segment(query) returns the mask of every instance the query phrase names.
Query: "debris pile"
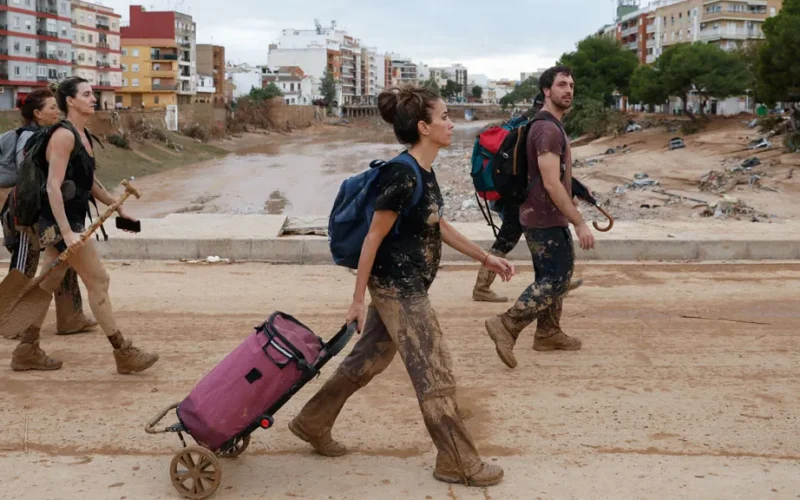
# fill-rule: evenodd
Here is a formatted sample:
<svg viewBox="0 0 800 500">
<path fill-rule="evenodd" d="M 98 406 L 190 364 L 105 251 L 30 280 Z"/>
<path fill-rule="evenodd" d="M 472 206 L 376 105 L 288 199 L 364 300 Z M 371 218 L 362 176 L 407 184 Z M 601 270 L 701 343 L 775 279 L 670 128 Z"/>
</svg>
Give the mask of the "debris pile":
<svg viewBox="0 0 800 500">
<path fill-rule="evenodd" d="M 708 206 L 701 214 L 703 217 L 714 217 L 718 219 L 727 219 L 729 216 L 741 221 L 744 218 L 748 218 L 753 222 L 761 222 L 770 219 L 768 215 L 757 211 L 739 199 L 725 195 L 722 199 Z"/>
<path fill-rule="evenodd" d="M 763 169 L 755 169 L 761 165 L 761 160 L 757 157 L 753 157 L 745 160 L 739 165 L 719 171 L 713 170 L 701 177 L 699 187 L 701 191 L 716 194 L 723 194 L 730 191 L 739 185 L 746 185 L 753 189 L 766 189 L 775 192 L 774 188 L 766 187 L 761 184 L 761 180 L 767 176 Z"/>
<path fill-rule="evenodd" d="M 617 195 L 623 194 L 629 190 L 634 189 L 643 189 L 647 187 L 655 186 L 659 186 L 659 181 L 651 178 L 647 173 L 636 173 L 632 181 L 623 185 L 617 186 L 614 191 Z"/>
</svg>

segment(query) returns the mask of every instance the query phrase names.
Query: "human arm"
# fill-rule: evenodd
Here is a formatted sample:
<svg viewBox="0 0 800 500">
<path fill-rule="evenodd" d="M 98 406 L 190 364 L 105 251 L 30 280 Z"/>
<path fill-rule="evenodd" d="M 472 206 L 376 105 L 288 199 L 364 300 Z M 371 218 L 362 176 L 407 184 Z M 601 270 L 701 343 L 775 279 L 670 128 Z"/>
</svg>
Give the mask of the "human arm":
<svg viewBox="0 0 800 500">
<path fill-rule="evenodd" d="M 486 267 L 499 275 L 503 281 L 508 281 L 514 276 L 515 272 L 514 266 L 506 260 L 497 256 L 487 253 L 478 245 L 466 237 L 447 221 L 441 218 L 440 225 L 443 242 L 461 253 L 471 258 L 480 262 Z"/>
<path fill-rule="evenodd" d="M 377 252 L 386 236 L 394 225 L 400 213 L 389 210 L 376 210 L 373 216 L 368 233 L 363 243 L 359 260 L 355 288 L 351 305 L 346 315 L 345 322 L 349 325 L 353 320 L 357 321 L 357 330 L 360 332 L 364 324 L 366 316 L 365 296 L 368 281 L 373 267 Z"/>
<path fill-rule="evenodd" d="M 595 243 L 593 234 L 578 210 L 561 181 L 560 160 L 560 156 L 550 152 L 546 152 L 538 156 L 538 163 L 541 174 L 544 187 L 553 202 L 556 206 L 567 218 L 574 226 L 579 239 L 580 247 L 585 250 L 593 249 Z"/>
<path fill-rule="evenodd" d="M 116 201 L 101 182 L 95 177 L 91 192 L 91 193 L 94 198 L 107 206 L 109 206 L 116 202 Z M 129 216 L 122 206 L 117 208 L 118 214 L 122 217 L 134 221 L 138 220 L 130 216 Z"/>
</svg>

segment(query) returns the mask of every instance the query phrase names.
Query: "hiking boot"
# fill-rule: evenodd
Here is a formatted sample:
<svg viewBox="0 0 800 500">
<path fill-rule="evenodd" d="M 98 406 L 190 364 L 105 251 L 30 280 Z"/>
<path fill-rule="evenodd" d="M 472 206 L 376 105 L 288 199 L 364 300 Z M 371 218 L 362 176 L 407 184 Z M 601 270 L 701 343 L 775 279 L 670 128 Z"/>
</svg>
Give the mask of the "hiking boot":
<svg viewBox="0 0 800 500">
<path fill-rule="evenodd" d="M 38 340 L 31 343 L 22 343 L 13 351 L 11 365 L 12 370 L 17 371 L 37 370 L 48 371 L 57 370 L 61 368 L 63 364 L 62 361 L 49 357 L 39 346 Z"/>
<path fill-rule="evenodd" d="M 564 350 L 571 351 L 578 350 L 582 347 L 582 343 L 580 339 L 566 335 L 560 328 L 560 321 L 563 304 L 563 299 L 560 298 L 555 301 L 551 307 L 542 312 L 538 319 L 533 349 L 537 351 L 543 351 Z"/>
<path fill-rule="evenodd" d="M 337 369 L 314 396 L 309 400 L 299 413 L 289 424 L 289 430 L 300 439 L 308 443 L 321 455 L 329 457 L 338 457 L 347 454 L 347 447 L 332 438 L 331 431 L 336 419 L 348 398 L 358 390 L 360 386 L 345 376 L 341 369 Z"/>
<path fill-rule="evenodd" d="M 515 368 L 517 364 L 513 351 L 516 341 L 516 336 L 506 328 L 502 321 L 501 316 L 495 316 L 485 321 L 485 327 L 490 337 L 496 346 L 496 351 L 503 363 L 510 368 Z"/>
<path fill-rule="evenodd" d="M 584 280 L 580 278 L 573 280 L 569 284 L 567 293 L 563 296 L 566 297 L 569 293 L 569 292 L 578 288 L 583 284 Z"/>
<path fill-rule="evenodd" d="M 477 472 L 466 478 L 457 472 L 447 471 L 442 471 L 435 469 L 433 474 L 436 479 L 443 482 L 457 484 L 461 484 L 472 487 L 485 487 L 495 485 L 501 482 L 504 476 L 504 471 L 500 466 L 489 464 L 485 462 L 481 462 L 481 467 Z"/>
<path fill-rule="evenodd" d="M 491 286 L 496 277 L 496 273 L 481 265 L 473 291 L 472 297 L 474 301 L 498 303 L 508 301 L 507 297 L 498 295 L 490 289 Z M 500 257 L 504 257 L 506 255 L 491 249 L 490 254 Z"/>
<path fill-rule="evenodd" d="M 133 346 L 131 341 L 129 340 L 124 342 L 120 348 L 113 351 L 117 367 L 118 374 L 129 374 L 133 372 L 141 372 L 147 369 L 157 362 L 159 358 L 158 354 L 145 352 L 138 348 Z"/>
<path fill-rule="evenodd" d="M 300 439 L 310 444 L 318 454 L 328 457 L 339 457 L 344 455 L 348 452 L 346 446 L 332 438 L 330 430 L 319 437 L 313 437 L 304 430 L 299 421 L 299 417 L 295 417 L 288 425 L 291 432 Z"/>
</svg>

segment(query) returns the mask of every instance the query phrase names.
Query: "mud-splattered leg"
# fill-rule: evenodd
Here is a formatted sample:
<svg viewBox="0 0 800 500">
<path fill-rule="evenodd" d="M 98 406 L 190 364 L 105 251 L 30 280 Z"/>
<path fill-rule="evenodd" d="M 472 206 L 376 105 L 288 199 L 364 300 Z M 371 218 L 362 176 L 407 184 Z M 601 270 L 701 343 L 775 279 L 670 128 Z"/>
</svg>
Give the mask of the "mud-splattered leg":
<svg viewBox="0 0 800 500">
<path fill-rule="evenodd" d="M 398 298 L 394 293 L 370 287 L 370 294 L 387 330 L 395 342 L 408 372 L 416 393 L 426 427 L 438 451 L 434 476 L 439 480 L 477 486 L 487 486 L 499 482 L 503 476 L 502 468 L 481 461 L 474 443 L 462 420 L 455 397 L 456 386 L 451 367 L 452 362 L 434 311 L 426 294 L 410 298 Z"/>
<path fill-rule="evenodd" d="M 54 294 L 56 310 L 57 326 L 57 333 L 63 335 L 85 332 L 97 325 L 97 321 L 88 319 L 85 315 L 83 309 L 83 303 L 77 274 L 71 267 L 67 271 L 60 285 Z"/>
<path fill-rule="evenodd" d="M 337 417 L 349 397 L 386 369 L 393 359 L 397 350 L 376 309 L 370 306 L 362 333 L 351 352 L 343 361 L 340 366 L 290 423 L 289 428 L 296 436 L 312 445 L 318 453 L 327 456 L 341 456 L 347 452 L 346 447 L 332 438 L 331 431 Z"/>
</svg>

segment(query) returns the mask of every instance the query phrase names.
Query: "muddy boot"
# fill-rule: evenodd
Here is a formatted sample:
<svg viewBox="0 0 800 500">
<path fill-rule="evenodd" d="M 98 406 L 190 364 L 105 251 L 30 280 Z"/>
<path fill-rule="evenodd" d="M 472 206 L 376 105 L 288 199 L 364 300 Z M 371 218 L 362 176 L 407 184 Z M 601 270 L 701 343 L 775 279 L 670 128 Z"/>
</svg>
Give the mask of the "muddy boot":
<svg viewBox="0 0 800 500">
<path fill-rule="evenodd" d="M 31 343 L 22 343 L 13 351 L 11 365 L 12 370 L 17 371 L 37 370 L 48 371 L 57 370 L 61 368 L 63 363 L 59 360 L 47 356 L 45 352 L 39 347 L 39 341 L 37 340 Z"/>
<path fill-rule="evenodd" d="M 308 443 L 321 455 L 329 457 L 338 457 L 347 454 L 346 447 L 332 438 L 331 433 L 333 424 L 348 398 L 360 388 L 357 384 L 348 379 L 340 370 L 336 370 L 323 386 L 308 402 L 301 411 L 288 425 L 290 431 L 300 439 Z"/>
<path fill-rule="evenodd" d="M 496 351 L 503 363 L 510 368 L 514 368 L 518 365 L 513 352 L 518 334 L 511 332 L 504 324 L 501 316 L 495 316 L 485 321 L 485 327 L 490 337 L 496 346 Z"/>
<path fill-rule="evenodd" d="M 481 265 L 477 278 L 476 283 L 474 287 L 472 296 L 474 301 L 487 302 L 491 302 L 495 303 L 508 301 L 507 297 L 498 295 L 490 289 L 490 287 L 496 277 L 496 273 Z M 489 254 L 501 257 L 505 257 L 505 255 L 492 249 Z"/>
<path fill-rule="evenodd" d="M 57 319 L 57 335 L 66 335 L 86 332 L 98 325 L 96 320 L 87 318 L 84 314 L 81 293 L 76 272 L 70 268 L 66 273 L 59 288 L 55 291 L 54 295 Z"/>
<path fill-rule="evenodd" d="M 489 464 L 485 462 L 481 462 L 481 468 L 476 472 L 466 478 L 462 478 L 459 474 L 455 474 L 451 471 L 440 471 L 436 469 L 433 475 L 437 480 L 448 483 L 461 484 L 473 487 L 486 487 L 495 485 L 501 482 L 504 476 L 504 471 L 500 466 Z"/>
<path fill-rule="evenodd" d="M 567 293 L 563 296 L 566 297 L 569 293 L 569 292 L 578 288 L 584 283 L 583 279 L 579 278 L 578 279 L 572 280 L 571 280 Z"/>
<path fill-rule="evenodd" d="M 420 405 L 425 423 L 431 437 L 438 451 L 435 468 L 433 474 L 436 479 L 448 483 L 458 483 L 468 486 L 483 487 L 498 484 L 503 477 L 503 471 L 500 467 L 483 462 L 480 458 L 474 443 L 460 416 L 462 414 L 453 396 L 443 396 L 425 400 Z"/>
<path fill-rule="evenodd" d="M 563 350 L 572 351 L 581 349 L 582 343 L 580 339 L 566 335 L 560 328 L 560 320 L 563 303 L 563 299 L 557 299 L 551 307 L 542 312 L 538 319 L 533 349 L 537 351 L 544 351 Z"/>
<path fill-rule="evenodd" d="M 138 348 L 133 346 L 131 341 L 127 339 L 120 348 L 113 350 L 115 361 L 116 359 L 117 371 L 120 374 L 129 374 L 133 372 L 141 372 L 147 369 L 157 362 L 159 358 L 158 354 L 145 352 Z"/>
</svg>

